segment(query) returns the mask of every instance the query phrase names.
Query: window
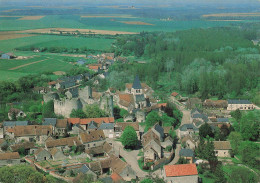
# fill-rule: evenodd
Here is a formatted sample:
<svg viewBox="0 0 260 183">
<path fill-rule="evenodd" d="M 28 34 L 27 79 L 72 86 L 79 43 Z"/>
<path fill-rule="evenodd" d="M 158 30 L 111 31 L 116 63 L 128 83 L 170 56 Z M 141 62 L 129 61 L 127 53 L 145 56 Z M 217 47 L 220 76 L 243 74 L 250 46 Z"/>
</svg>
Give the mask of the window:
<svg viewBox="0 0 260 183">
<path fill-rule="evenodd" d="M 93 146 L 96 146 L 96 144 L 93 144 Z"/>
</svg>

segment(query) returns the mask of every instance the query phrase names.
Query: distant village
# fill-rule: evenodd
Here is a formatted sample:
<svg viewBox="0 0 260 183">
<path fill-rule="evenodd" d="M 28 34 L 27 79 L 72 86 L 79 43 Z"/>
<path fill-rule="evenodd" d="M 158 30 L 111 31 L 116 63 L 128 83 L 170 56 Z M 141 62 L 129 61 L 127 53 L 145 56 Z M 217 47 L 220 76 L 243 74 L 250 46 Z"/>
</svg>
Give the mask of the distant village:
<svg viewBox="0 0 260 183">
<path fill-rule="evenodd" d="M 151 164 L 151 175 L 154 177 L 158 176 L 168 182 L 202 182 L 198 175 L 197 165 L 206 161 L 198 159 L 195 155 L 195 150 L 198 146 L 200 140 L 199 135 L 199 128 L 206 122 L 214 132 L 218 127 L 223 133 L 227 133 L 232 126 L 230 112 L 237 110 L 252 110 L 258 107 L 247 100 L 215 100 L 207 99 L 203 101 L 198 98 L 183 97 L 173 90 L 167 102 L 161 102 L 151 87 L 140 80 L 139 75 L 135 76 L 133 83 L 125 83 L 125 91 L 120 91 L 110 88 L 104 92 L 99 92 L 95 88 L 81 83 L 91 80 L 97 85 L 100 79 L 109 77 L 108 68 L 116 62 L 128 63 L 127 58 L 121 57 L 115 57 L 113 53 L 105 53 L 98 55 L 90 55 L 85 59 L 80 59 L 74 64 L 85 65 L 96 74 L 85 73 L 73 76 L 64 76 L 56 80 L 51 81 L 45 86 L 33 88 L 33 92 L 43 95 L 43 104 L 53 100 L 54 106 L 54 113 L 58 116 L 63 116 L 63 119 L 55 118 L 44 118 L 41 124 L 36 125 L 30 121 L 13 121 L 13 115 L 17 118 L 24 118 L 27 114 L 18 108 L 11 108 L 8 114 L 9 120 L 0 124 L 0 166 L 28 163 L 35 168 L 67 182 L 72 182 L 78 176 L 82 174 L 90 174 L 97 180 L 116 183 L 130 181 L 134 179 L 141 180 L 150 174 L 146 171 L 142 171 L 137 162 L 143 157 L 143 162 Z M 182 120 L 179 127 L 169 126 L 163 126 L 159 121 L 148 130 L 143 125 L 149 112 L 156 111 L 160 115 L 166 112 L 168 103 L 174 104 L 183 114 Z M 140 149 L 130 152 L 126 151 L 120 142 L 120 138 L 127 126 L 133 127 L 140 143 Z M 94 118 L 71 118 L 70 114 L 75 110 L 85 109 L 89 105 L 97 105 L 109 115 L 108 117 Z M 217 157 L 232 157 L 230 141 L 214 141 L 214 152 Z M 127 111 L 122 122 L 116 121 L 114 114 L 114 105 Z M 13 54 L 0 54 L 3 59 L 12 59 Z M 98 59 L 96 64 L 86 64 L 88 59 Z M 185 164 L 176 164 L 181 157 L 189 162 Z M 177 144 L 170 134 L 175 130 L 177 137 Z"/>
</svg>

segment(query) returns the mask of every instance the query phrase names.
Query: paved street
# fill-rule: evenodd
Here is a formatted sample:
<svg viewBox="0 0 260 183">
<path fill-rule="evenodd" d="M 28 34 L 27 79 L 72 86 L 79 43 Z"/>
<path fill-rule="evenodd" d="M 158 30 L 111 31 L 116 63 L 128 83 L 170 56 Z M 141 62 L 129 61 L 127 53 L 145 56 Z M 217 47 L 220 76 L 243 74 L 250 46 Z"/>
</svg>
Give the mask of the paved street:
<svg viewBox="0 0 260 183">
<path fill-rule="evenodd" d="M 148 173 L 141 170 L 138 164 L 138 161 L 137 161 L 139 150 L 137 150 L 129 151 L 129 152 L 124 150 L 122 145 L 121 142 L 117 141 L 116 141 L 109 139 L 109 141 L 108 142 L 113 144 L 113 147 L 116 155 L 120 154 L 132 168 L 137 174 L 138 177 L 144 177 L 149 174 Z"/>
</svg>

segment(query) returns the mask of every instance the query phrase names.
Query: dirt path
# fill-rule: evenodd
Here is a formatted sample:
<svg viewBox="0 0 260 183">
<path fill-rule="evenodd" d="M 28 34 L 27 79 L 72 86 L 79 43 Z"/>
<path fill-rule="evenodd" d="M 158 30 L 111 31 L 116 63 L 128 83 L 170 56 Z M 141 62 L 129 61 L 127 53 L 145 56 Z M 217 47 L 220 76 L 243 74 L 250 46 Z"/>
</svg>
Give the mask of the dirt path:
<svg viewBox="0 0 260 183">
<path fill-rule="evenodd" d="M 10 70 L 15 70 L 20 68 L 25 67 L 29 65 L 30 65 L 41 62 L 46 61 L 48 59 L 50 58 L 48 58 L 43 60 L 32 62 L 27 64 L 21 65 L 13 68 L 7 69 Z"/>
</svg>

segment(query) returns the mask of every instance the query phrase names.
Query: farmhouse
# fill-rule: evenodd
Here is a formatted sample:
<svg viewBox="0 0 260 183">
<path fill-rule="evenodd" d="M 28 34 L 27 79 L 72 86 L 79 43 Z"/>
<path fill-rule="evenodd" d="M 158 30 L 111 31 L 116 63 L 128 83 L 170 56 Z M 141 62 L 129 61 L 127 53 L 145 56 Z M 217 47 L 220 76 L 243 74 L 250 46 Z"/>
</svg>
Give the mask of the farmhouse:
<svg viewBox="0 0 260 183">
<path fill-rule="evenodd" d="M 9 152 L 5 153 L 0 153 L 0 167 L 3 166 L 14 164 L 20 164 L 20 157 L 18 152 Z"/>
<path fill-rule="evenodd" d="M 80 138 L 81 143 L 85 145 L 85 148 L 88 148 L 95 147 L 103 145 L 103 144 L 105 141 L 105 136 L 103 130 L 96 130 L 94 131 L 90 131 L 83 133 L 82 132 L 79 136 L 79 140 Z"/>
<path fill-rule="evenodd" d="M 232 149 L 231 146 L 230 142 L 228 141 L 214 141 L 213 144 L 214 142 L 214 147 L 215 155 L 218 157 L 230 157 L 231 155 L 230 153 Z"/>
<path fill-rule="evenodd" d="M 45 147 L 48 148 L 54 148 L 54 147 L 64 151 L 67 150 L 71 150 L 69 149 L 73 146 L 78 146 L 82 145 L 82 144 L 78 138 L 79 137 L 66 137 L 68 138 L 64 138 L 53 140 L 49 140 L 45 142 Z"/>
<path fill-rule="evenodd" d="M 191 135 L 197 132 L 199 132 L 199 129 L 192 124 L 185 124 L 181 126 L 180 125 L 179 133 L 179 137 L 181 138 L 187 135 Z"/>
<path fill-rule="evenodd" d="M 36 149 L 35 144 L 36 143 L 32 142 L 25 141 L 25 142 L 17 144 L 10 146 L 10 149 L 14 152 L 19 152 L 20 149 L 24 149 L 24 153 L 26 153 L 23 155 L 33 154 Z"/>
<path fill-rule="evenodd" d="M 137 134 L 138 139 L 140 139 L 139 126 L 139 124 L 135 122 L 119 122 L 115 124 L 115 130 L 114 128 L 115 133 L 115 137 L 118 138 L 121 136 L 124 130 L 127 126 L 129 126 L 133 127 Z"/>
<path fill-rule="evenodd" d="M 166 182 L 169 183 L 198 183 L 198 172 L 195 164 L 181 164 L 179 165 L 165 165 L 163 169 L 163 176 Z"/>
<path fill-rule="evenodd" d="M 144 162 L 153 162 L 162 158 L 162 150 L 160 141 L 160 137 L 152 130 L 151 129 L 143 135 L 142 140 L 143 147 L 144 151 Z"/>
<path fill-rule="evenodd" d="M 2 59 L 10 59 L 15 58 L 15 55 L 12 53 L 3 53 L 1 56 Z"/>
<path fill-rule="evenodd" d="M 242 100 L 238 99 L 240 100 L 228 100 L 228 105 L 227 110 L 232 111 L 239 109 L 240 110 L 253 110 L 254 108 L 254 106 L 250 101 L 246 100 Z"/>
<path fill-rule="evenodd" d="M 40 161 L 47 160 L 51 159 L 51 155 L 49 151 L 45 149 L 41 148 L 40 148 L 35 152 L 34 156 L 36 161 Z"/>
<path fill-rule="evenodd" d="M 17 142 L 23 141 L 23 140 L 32 142 L 35 141 L 39 144 L 43 144 L 48 137 L 52 135 L 53 131 L 52 130 L 52 126 L 32 125 L 28 125 L 30 126 L 18 126 L 14 127 L 10 133 L 11 135 L 15 140 Z"/>
<path fill-rule="evenodd" d="M 228 102 L 225 100 L 213 100 L 207 99 L 203 102 L 203 106 L 206 108 L 211 108 L 226 109 L 228 106 Z"/>
</svg>

